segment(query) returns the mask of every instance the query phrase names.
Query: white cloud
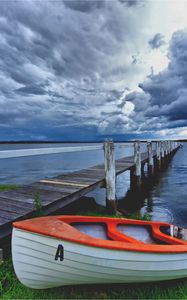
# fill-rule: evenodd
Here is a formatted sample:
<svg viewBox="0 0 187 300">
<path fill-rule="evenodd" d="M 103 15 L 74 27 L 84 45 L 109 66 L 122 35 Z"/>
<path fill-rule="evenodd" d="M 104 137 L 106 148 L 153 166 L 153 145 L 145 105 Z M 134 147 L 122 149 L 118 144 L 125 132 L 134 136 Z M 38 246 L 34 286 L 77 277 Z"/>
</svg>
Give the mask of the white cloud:
<svg viewBox="0 0 187 300">
<path fill-rule="evenodd" d="M 122 108 L 122 112 L 127 116 L 129 116 L 133 113 L 135 105 L 131 102 L 127 101 L 126 101 L 123 106 Z"/>
</svg>

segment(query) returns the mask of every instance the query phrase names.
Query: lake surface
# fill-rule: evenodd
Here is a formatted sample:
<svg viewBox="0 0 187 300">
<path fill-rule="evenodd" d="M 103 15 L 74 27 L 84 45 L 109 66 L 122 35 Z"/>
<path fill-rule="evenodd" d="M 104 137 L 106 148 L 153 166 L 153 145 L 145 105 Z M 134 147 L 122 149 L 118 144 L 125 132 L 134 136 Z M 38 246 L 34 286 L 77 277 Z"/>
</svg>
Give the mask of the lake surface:
<svg viewBox="0 0 187 300">
<path fill-rule="evenodd" d="M 127 210 L 133 211 L 142 215 L 147 214 L 151 216 L 152 220 L 159 220 L 171 222 L 183 227 L 187 227 L 187 143 L 183 143 L 183 148 L 178 151 L 172 159 L 166 170 L 163 171 L 150 191 L 142 197 L 140 202 L 136 199 L 125 197 L 129 189 L 129 172 L 125 172 L 117 178 L 117 197 L 120 206 Z M 103 163 L 104 159 L 103 150 L 79 152 L 70 153 L 54 154 L 20 158 L 0 159 L 0 184 L 28 184 L 44 178 L 48 178 L 62 174 L 89 167 L 99 163 Z M 74 145 L 77 146 L 80 144 L 0 144 L 0 150 L 8 150 L 21 149 L 58 147 Z M 105 189 L 98 189 L 87 195 L 94 198 L 98 204 L 105 205 Z M 128 156 L 133 154 L 133 148 L 131 142 L 124 148 L 115 150 L 116 159 L 121 157 Z M 142 153 L 146 148 L 145 143 L 142 147 Z M 93 144 L 85 144 L 87 145 L 94 145 Z"/>
</svg>

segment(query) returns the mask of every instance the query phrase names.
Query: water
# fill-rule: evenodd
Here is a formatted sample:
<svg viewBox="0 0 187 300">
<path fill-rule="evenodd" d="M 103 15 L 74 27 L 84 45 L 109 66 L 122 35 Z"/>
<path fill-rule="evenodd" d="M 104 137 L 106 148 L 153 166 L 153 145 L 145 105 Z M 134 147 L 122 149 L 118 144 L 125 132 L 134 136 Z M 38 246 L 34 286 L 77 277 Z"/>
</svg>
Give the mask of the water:
<svg viewBox="0 0 187 300">
<path fill-rule="evenodd" d="M 102 150 L 94 150 L 96 151 L 79 152 L 56 154 L 45 155 L 35 156 L 16 158 L 0 159 L 0 169 L 2 170 L 0 173 L 0 180 L 1 184 L 28 184 L 38 180 L 42 178 L 49 177 L 49 178 L 60 174 L 74 171 L 93 166 L 99 163 L 104 163 L 104 155 Z M 0 144 L 0 150 L 30 149 L 43 148 L 48 148 L 74 146 L 78 146 L 83 145 L 78 143 L 74 144 L 69 143 L 63 144 L 58 143 L 56 144 Z M 116 149 L 115 153 L 117 158 L 132 155 L 133 153 L 132 143 L 128 143 L 125 149 Z M 86 143 L 85 145 L 98 145 L 100 144 Z"/>
<path fill-rule="evenodd" d="M 171 161 L 167 169 L 162 172 L 153 187 L 149 192 L 142 196 L 140 200 L 135 197 L 125 197 L 127 192 L 129 195 L 129 172 L 122 173 L 117 179 L 117 197 L 119 206 L 126 210 L 133 212 L 138 212 L 142 215 L 147 214 L 154 220 L 159 220 L 171 222 L 183 227 L 187 227 L 187 143 L 184 143 L 184 147 L 178 151 Z M 56 176 L 60 174 L 82 169 L 104 162 L 103 150 L 80 152 L 57 154 L 18 158 L 4 159 L 0 159 L 0 184 L 29 184 L 44 178 Z M 12 150 L 17 149 L 60 147 L 73 145 L 77 146 L 80 144 L 71 144 L 0 144 L 0 150 Z M 87 195 L 94 198 L 98 204 L 105 205 L 105 189 L 97 189 Z M 115 151 L 116 158 L 132 155 L 133 151 L 132 144 L 128 143 L 126 147 Z M 144 151 L 146 146 L 142 144 L 142 151 Z"/>
<path fill-rule="evenodd" d="M 163 214 L 163 218 L 168 219 L 173 223 L 183 227 L 187 227 L 187 143 L 184 143 L 183 148 L 179 150 L 173 158 L 167 169 L 162 174 L 159 179 L 158 183 L 155 187 L 152 193 L 152 204 L 153 202 L 152 214 L 157 217 Z"/>
</svg>

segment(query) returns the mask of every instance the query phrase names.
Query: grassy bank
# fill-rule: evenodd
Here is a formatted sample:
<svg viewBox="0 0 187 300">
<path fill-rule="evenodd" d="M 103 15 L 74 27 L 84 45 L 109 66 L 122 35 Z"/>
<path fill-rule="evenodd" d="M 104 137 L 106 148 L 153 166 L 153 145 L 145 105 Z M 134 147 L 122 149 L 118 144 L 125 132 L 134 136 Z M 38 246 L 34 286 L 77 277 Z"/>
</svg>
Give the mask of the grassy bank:
<svg viewBox="0 0 187 300">
<path fill-rule="evenodd" d="M 11 260 L 8 260 L 1 265 L 0 270 L 0 298 L 3 299 L 187 299 L 187 279 L 185 280 L 155 283 L 145 284 L 140 284 L 98 285 L 81 286 L 73 287 L 62 287 L 53 289 L 45 290 L 36 290 L 30 289 L 22 285 L 17 279 L 13 270 Z"/>
<path fill-rule="evenodd" d="M 14 272 L 11 259 L 9 259 L 0 264 L 0 299 L 187 299 L 187 279 L 163 282 L 138 284 L 129 284 L 89 285 L 69 287 L 63 287 L 46 290 L 38 290 L 30 289 L 22 285 L 18 280 Z M 13 189 L 18 186 L 5 186 L 0 185 L 0 190 L 5 191 L 3 190 Z M 100 215 L 102 215 L 107 212 L 101 210 Z M 130 216 L 134 218 L 138 218 L 140 217 L 137 215 Z M 98 215 L 98 213 L 91 212 L 93 216 L 94 215 Z M 87 212 L 86 214 L 91 214 L 91 213 Z M 146 215 L 144 218 L 147 219 Z"/>
<path fill-rule="evenodd" d="M 19 185 L 0 185 L 0 191 L 2 191 L 3 193 L 3 191 L 15 189 L 19 187 Z"/>
</svg>

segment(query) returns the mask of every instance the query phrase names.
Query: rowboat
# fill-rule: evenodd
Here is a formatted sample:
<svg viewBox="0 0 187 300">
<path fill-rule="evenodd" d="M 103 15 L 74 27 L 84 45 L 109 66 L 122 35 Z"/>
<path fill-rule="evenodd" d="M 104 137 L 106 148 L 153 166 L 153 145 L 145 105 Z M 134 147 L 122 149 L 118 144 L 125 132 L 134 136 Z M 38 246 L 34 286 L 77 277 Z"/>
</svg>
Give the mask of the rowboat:
<svg viewBox="0 0 187 300">
<path fill-rule="evenodd" d="M 13 223 L 12 246 L 12 253 L 14 269 L 19 280 L 25 285 L 31 288 L 41 289 L 67 285 L 94 284 L 103 283 L 116 283 L 143 282 L 167 280 L 187 277 L 187 241 L 174 237 L 174 227 L 168 223 L 162 222 L 156 222 L 118 218 L 77 216 L 53 216 L 41 217 L 17 222 Z"/>
</svg>

